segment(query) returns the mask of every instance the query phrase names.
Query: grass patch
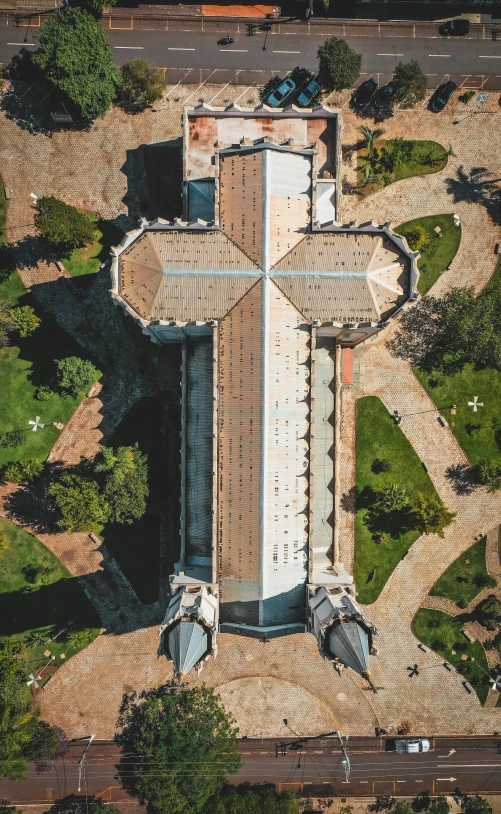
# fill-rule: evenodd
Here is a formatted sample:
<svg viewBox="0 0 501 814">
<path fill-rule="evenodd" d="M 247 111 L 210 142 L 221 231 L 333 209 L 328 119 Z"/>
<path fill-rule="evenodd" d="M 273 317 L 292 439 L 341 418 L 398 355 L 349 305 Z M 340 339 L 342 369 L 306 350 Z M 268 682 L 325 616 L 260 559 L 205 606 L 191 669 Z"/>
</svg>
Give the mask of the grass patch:
<svg viewBox="0 0 501 814">
<path fill-rule="evenodd" d="M 461 671 L 465 679 L 471 683 L 482 705 L 485 703 L 489 689 L 488 677 L 483 673 L 481 668 L 488 672 L 489 668 L 484 650 L 480 642 L 471 643 L 460 633 L 464 623 L 440 611 L 421 608 L 416 614 L 412 623 L 413 634 L 425 645 L 429 647 Z M 469 657 L 466 661 L 460 660 L 463 653 Z M 457 643 L 464 649 L 460 652 L 455 648 Z M 455 650 L 455 655 L 451 652 Z M 474 657 L 474 661 L 469 660 Z"/>
<path fill-rule="evenodd" d="M 388 173 L 391 183 L 411 177 L 439 172 L 447 165 L 448 157 L 445 148 L 437 142 L 428 140 L 412 140 L 413 147 L 410 160 L 397 167 L 393 173 Z M 359 187 L 359 193 L 363 198 L 385 186 L 381 173 L 376 182 L 366 184 Z M 358 184 L 363 185 L 363 170 L 366 163 L 365 159 L 368 154 L 367 148 L 362 148 L 358 154 Z M 384 147 L 390 154 L 394 151 L 390 140 L 380 139 L 374 143 L 374 149 L 379 151 Z"/>
<path fill-rule="evenodd" d="M 167 456 L 164 451 L 162 428 L 162 405 L 160 400 L 148 397 L 139 400 L 130 410 L 120 424 L 108 443 L 109 446 L 131 445 L 137 442 L 142 452 L 148 454 L 148 474 L 149 494 L 145 516 L 129 524 L 109 523 L 104 527 L 100 536 L 119 564 L 140 600 L 147 605 L 158 599 L 159 585 L 159 572 L 161 507 L 167 496 L 166 465 Z"/>
<path fill-rule="evenodd" d="M 357 400 L 356 435 L 356 474 L 357 496 L 355 561 L 354 571 L 358 599 L 366 605 L 375 601 L 398 563 L 419 536 L 417 529 L 401 533 L 396 528 L 394 535 L 381 544 L 375 543 L 364 519 L 376 492 L 393 483 L 405 487 L 409 496 L 420 492 L 426 495 L 436 494 L 433 485 L 412 446 L 390 415 L 381 401 L 376 397 L 366 397 Z M 374 474 L 371 468 L 375 458 L 385 458 L 391 461 L 392 471 Z M 369 582 L 370 576 L 375 569 L 374 579 Z"/>
<path fill-rule="evenodd" d="M 54 670 L 90 643 L 99 633 L 100 621 L 94 609 L 78 583 L 52 552 L 43 545 L 41 541 L 6 519 L 0 517 L 0 533 L 7 541 L 8 547 L 2 554 L 0 561 L 0 634 L 22 641 L 25 648 L 25 658 L 31 671 L 49 662 L 43 651 L 48 650 L 56 656 L 53 665 L 44 672 L 44 680 L 48 679 Z M 41 566 L 48 570 L 43 582 L 34 579 L 34 575 Z M 78 643 L 71 638 L 71 631 L 80 633 Z M 47 640 L 60 632 L 59 636 L 52 643 Z"/>
<path fill-rule="evenodd" d="M 461 603 L 464 608 L 484 589 L 475 584 L 475 578 L 482 575 L 488 575 L 486 564 L 486 537 L 472 546 L 452 563 L 442 575 L 430 591 L 430 595 L 443 597 L 457 603 Z"/>
<path fill-rule="evenodd" d="M 417 225 L 422 227 L 426 234 L 427 242 L 421 253 L 418 263 L 420 275 L 418 283 L 418 289 L 423 296 L 436 281 L 440 275 L 452 261 L 458 250 L 461 238 L 461 225 L 455 227 L 452 213 L 443 215 L 429 216 L 415 219 L 404 223 L 397 227 L 395 231 L 406 238 Z M 439 238 L 434 230 L 439 225 L 443 237 Z"/>
<path fill-rule="evenodd" d="M 110 257 L 110 247 L 119 243 L 123 236 L 123 232 L 111 222 L 98 219 L 96 215 L 91 216 L 96 224 L 96 230 L 95 239 L 93 243 L 81 248 L 74 249 L 68 256 L 61 259 L 63 264 L 72 277 L 76 277 L 96 273 L 103 262 Z"/>
<path fill-rule="evenodd" d="M 429 373 L 424 371 L 419 367 L 414 367 L 414 373 L 442 414 L 447 419 L 453 432 L 471 464 L 474 465 L 483 460 L 492 460 L 501 465 L 501 372 L 492 368 L 475 369 L 471 364 L 467 364 L 460 372 L 448 375 L 433 371 Z M 475 395 L 484 404 L 475 414 L 468 404 Z M 451 407 L 456 404 L 456 415 L 451 415 Z"/>
</svg>

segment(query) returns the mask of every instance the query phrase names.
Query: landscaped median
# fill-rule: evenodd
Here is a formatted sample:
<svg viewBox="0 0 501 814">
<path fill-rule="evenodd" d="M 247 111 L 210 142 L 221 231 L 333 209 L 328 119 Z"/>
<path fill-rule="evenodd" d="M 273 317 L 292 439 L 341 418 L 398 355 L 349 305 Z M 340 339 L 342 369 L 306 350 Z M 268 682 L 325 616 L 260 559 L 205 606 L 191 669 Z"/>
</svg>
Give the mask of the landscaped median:
<svg viewBox="0 0 501 814">
<path fill-rule="evenodd" d="M 367 128 L 361 128 L 364 138 L 364 145 L 358 152 L 358 192 L 363 198 L 376 191 L 397 181 L 412 177 L 440 172 L 447 164 L 450 151 L 437 142 L 426 140 L 412 140 L 400 138 L 387 139 L 377 138 L 372 140 L 371 134 L 383 134 L 384 130 L 371 131 Z"/>
<path fill-rule="evenodd" d="M 496 580 L 489 575 L 486 564 L 486 538 L 482 538 L 453 562 L 434 585 L 430 592 L 431 596 L 443 597 L 457 604 L 459 608 L 466 608 L 484 588 L 495 585 Z"/>
<path fill-rule="evenodd" d="M 422 532 L 415 515 L 417 497 L 422 494 L 424 501 L 434 501 L 437 508 L 442 505 L 431 481 L 414 449 L 381 401 L 375 397 L 367 397 L 357 400 L 356 427 L 356 538 L 354 572 L 358 599 L 366 605 L 375 601 L 395 568 Z"/>
<path fill-rule="evenodd" d="M 418 261 L 418 268 L 420 273 L 418 288 L 422 295 L 426 294 L 441 274 L 450 264 L 458 251 L 461 239 L 461 225 L 455 223 L 453 214 L 443 214 L 423 217 L 406 222 L 395 228 L 396 232 L 406 238 L 411 249 L 420 251 L 421 255 Z"/>
</svg>

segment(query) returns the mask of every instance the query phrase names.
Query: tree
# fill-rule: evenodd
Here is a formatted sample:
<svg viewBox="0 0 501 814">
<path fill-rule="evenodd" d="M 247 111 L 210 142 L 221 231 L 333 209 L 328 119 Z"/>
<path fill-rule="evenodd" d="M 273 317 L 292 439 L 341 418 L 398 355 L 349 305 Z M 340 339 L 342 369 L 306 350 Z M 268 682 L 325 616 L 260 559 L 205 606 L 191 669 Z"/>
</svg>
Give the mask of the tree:
<svg viewBox="0 0 501 814">
<path fill-rule="evenodd" d="M 373 171 L 370 165 L 368 163 L 364 168 L 362 177 L 362 181 L 361 186 L 365 186 L 371 183 L 377 183 L 378 177 Z"/>
<path fill-rule="evenodd" d="M 152 66 L 147 60 L 139 58 L 127 61 L 120 69 L 121 80 L 120 97 L 122 105 L 125 109 L 131 112 L 139 112 L 161 99 L 167 86 L 163 70 Z"/>
<path fill-rule="evenodd" d="M 54 246 L 68 250 L 88 244 L 94 239 L 95 229 L 95 223 L 89 215 L 53 196 L 39 197 L 35 205 L 36 212 L 34 220 L 35 225 L 42 237 Z"/>
<path fill-rule="evenodd" d="M 371 471 L 375 474 L 387 473 L 392 470 L 392 465 L 391 461 L 387 458 L 375 458 L 371 466 Z"/>
<path fill-rule="evenodd" d="M 434 798 L 428 810 L 428 814 L 449 814 L 450 810 L 450 805 L 446 797 L 442 796 Z"/>
<path fill-rule="evenodd" d="M 9 340 L 9 332 L 11 328 L 11 306 L 6 300 L 0 297 L 0 347 L 7 345 Z"/>
<path fill-rule="evenodd" d="M 394 71 L 393 78 L 393 82 L 395 86 L 395 101 L 405 108 L 411 107 L 425 98 L 427 86 L 427 78 L 417 61 L 412 60 L 407 63 L 398 63 Z"/>
<path fill-rule="evenodd" d="M 37 774 L 43 774 L 50 770 L 58 758 L 63 756 L 68 752 L 69 746 L 69 739 L 65 732 L 59 727 L 51 725 L 44 721 L 39 721 L 33 736 L 27 749 L 27 755 L 31 761 L 35 763 L 36 770 Z"/>
<path fill-rule="evenodd" d="M 48 810 L 48 814 L 120 814 L 120 809 L 116 806 L 92 795 L 85 795 L 71 794 L 54 802 Z"/>
<path fill-rule="evenodd" d="M 117 0 L 73 0 L 72 5 L 79 6 L 83 9 L 94 15 L 95 17 L 99 17 L 102 13 L 104 6 L 112 6 L 116 4 Z"/>
<path fill-rule="evenodd" d="M 377 500 L 376 507 L 381 511 L 387 513 L 404 509 L 409 505 L 407 494 L 405 488 L 393 483 L 388 486 L 383 488 L 380 493 Z"/>
<path fill-rule="evenodd" d="M 444 504 L 436 494 L 426 495 L 418 492 L 413 511 L 413 517 L 416 523 L 416 527 L 424 534 L 430 534 L 435 533 L 442 537 L 444 536 L 444 529 L 454 520 L 456 513 L 448 511 Z"/>
<path fill-rule="evenodd" d="M 464 795 L 464 806 L 465 814 L 491 814 L 491 806 L 485 798 L 477 794 L 470 796 Z"/>
<path fill-rule="evenodd" d="M 476 586 L 480 588 L 495 588 L 497 585 L 497 581 L 494 577 L 489 574 L 484 572 L 480 572 L 475 575 L 473 581 Z"/>
<path fill-rule="evenodd" d="M 429 791 L 425 790 L 425 791 L 419 793 L 413 800 L 411 806 L 413 811 L 417 813 L 428 810 L 431 801 Z"/>
<path fill-rule="evenodd" d="M 405 236 L 410 249 L 413 251 L 421 251 L 425 247 L 427 238 L 426 233 L 423 227 L 419 224 L 415 224 L 407 233 Z"/>
<path fill-rule="evenodd" d="M 495 492 L 501 489 L 501 469 L 494 461 L 484 460 L 475 467 L 475 475 L 480 484 L 487 486 L 488 492 Z"/>
<path fill-rule="evenodd" d="M 392 814 L 412 814 L 412 810 L 410 804 L 404 800 L 400 800 L 395 803 L 392 809 Z"/>
<path fill-rule="evenodd" d="M 22 662 L 19 658 L 19 646 L 14 644 L 10 639 L 5 638 L 0 640 L 0 775 L 14 781 L 19 781 L 25 778 L 28 762 L 27 751 L 38 726 L 39 710 L 31 708 L 26 691 L 26 682 L 27 676 Z"/>
<path fill-rule="evenodd" d="M 124 446 L 116 449 L 105 447 L 103 448 L 95 466 L 96 473 L 104 475 L 103 482 L 103 495 L 109 507 L 109 518 L 110 522 L 129 523 L 143 516 L 146 510 L 146 498 L 149 494 L 148 479 L 147 456 L 141 453 L 137 444 L 133 446 Z"/>
<path fill-rule="evenodd" d="M 66 94 L 79 110 L 84 121 L 104 116 L 115 96 L 120 82 L 114 63 L 110 44 L 103 30 L 92 16 L 79 8 L 64 7 L 52 13 L 46 20 L 35 36 L 41 47 L 32 57 L 32 62 L 43 71 L 46 79 Z"/>
<path fill-rule="evenodd" d="M 98 377 L 99 373 L 90 361 L 74 356 L 59 359 L 56 364 L 58 384 L 61 389 L 68 391 L 71 395 L 75 397 L 88 390 Z"/>
<path fill-rule="evenodd" d="M 173 686 L 165 686 L 157 690 L 142 693 L 138 701 L 135 695 L 127 697 L 123 703 L 118 724 L 121 730 L 115 737 L 116 743 L 121 747 L 126 765 L 124 773 L 121 777 L 122 785 L 143 802 L 147 801 L 151 811 L 161 814 L 198 814 L 208 811 L 207 801 L 222 788 L 228 776 L 237 772 L 242 762 L 237 752 L 237 731 L 231 716 L 221 704 L 214 690 L 204 686 L 181 691 Z M 159 773 L 157 765 L 168 767 L 168 771 Z M 144 755 L 148 755 L 148 761 L 144 761 Z"/>
<path fill-rule="evenodd" d="M 252 785 L 245 783 L 238 786 L 225 785 L 222 789 L 209 799 L 206 810 L 212 814 L 251 814 L 299 814 L 298 800 L 292 790 L 288 789 L 278 792 L 273 784 Z M 351 814 L 351 811 L 344 813 Z"/>
<path fill-rule="evenodd" d="M 10 312 L 11 324 L 10 330 L 18 334 L 21 338 L 25 338 L 29 336 L 39 327 L 41 320 L 36 314 L 33 308 L 29 306 L 13 307 Z"/>
<path fill-rule="evenodd" d="M 49 485 L 48 492 L 58 516 L 57 524 L 64 530 L 74 532 L 84 532 L 97 531 L 107 521 L 109 514 L 109 508 L 104 498 L 100 493 L 98 483 L 92 479 L 69 473 L 62 473 L 58 480 Z"/>
<path fill-rule="evenodd" d="M 395 799 L 388 795 L 380 795 L 376 797 L 374 803 L 369 805 L 368 808 L 369 811 L 380 812 L 385 810 L 392 809 L 395 803 Z"/>
<path fill-rule="evenodd" d="M 16 430 L 14 431 L 7 431 L 1 436 L 0 443 L 1 448 L 15 448 L 19 446 L 23 443 L 25 436 L 24 432 L 21 430 Z"/>
<path fill-rule="evenodd" d="M 381 137 L 386 131 L 382 128 L 378 128 L 372 129 L 364 125 L 359 128 L 364 138 L 364 146 L 367 147 L 369 153 L 372 153 L 374 149 L 374 145 L 375 141 Z"/>
<path fill-rule="evenodd" d="M 318 49 L 319 69 L 319 80 L 322 86 L 328 91 L 341 90 L 352 86 L 360 75 L 362 57 L 342 39 L 333 37 L 326 40 Z"/>
<path fill-rule="evenodd" d="M 4 556 L 9 549 L 10 545 L 10 542 L 8 537 L 5 533 L 1 533 L 0 536 L 0 558 Z"/>
<path fill-rule="evenodd" d="M 10 483 L 17 483 L 30 482 L 40 475 L 44 466 L 43 461 L 33 458 L 29 458 L 18 461 L 11 462 L 4 467 L 3 474 L 4 479 Z"/>
</svg>

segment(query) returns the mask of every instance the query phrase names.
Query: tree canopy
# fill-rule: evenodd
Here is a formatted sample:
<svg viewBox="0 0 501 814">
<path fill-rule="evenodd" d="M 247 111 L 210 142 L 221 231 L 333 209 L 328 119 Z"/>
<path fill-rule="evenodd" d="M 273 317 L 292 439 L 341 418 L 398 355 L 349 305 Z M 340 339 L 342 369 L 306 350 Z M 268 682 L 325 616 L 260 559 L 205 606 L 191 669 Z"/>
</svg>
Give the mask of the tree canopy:
<svg viewBox="0 0 501 814">
<path fill-rule="evenodd" d="M 41 321 L 31 306 L 14 307 L 4 298 L 0 297 L 0 347 L 9 344 L 10 333 L 17 333 L 20 337 L 25 338 L 33 333 L 39 326 Z"/>
<path fill-rule="evenodd" d="M 358 78 L 360 74 L 362 59 L 361 55 L 351 48 L 344 39 L 333 37 L 326 40 L 318 49 L 319 69 L 319 81 L 327 91 L 341 90 L 352 86 Z"/>
<path fill-rule="evenodd" d="M 40 44 L 40 49 L 33 55 L 32 62 L 43 71 L 46 79 L 66 94 L 79 110 L 83 119 L 92 120 L 105 114 L 116 95 L 119 80 L 109 42 L 103 30 L 92 16 L 85 11 L 78 8 L 64 7 L 52 13 L 34 36 Z"/>
<path fill-rule="evenodd" d="M 444 529 L 454 520 L 456 513 L 450 512 L 436 494 L 430 495 L 424 495 L 418 492 L 416 498 L 413 510 L 413 515 L 416 523 L 416 527 L 420 529 L 422 533 L 429 534 L 435 533 L 442 537 L 444 536 Z"/>
<path fill-rule="evenodd" d="M 75 473 L 63 472 L 48 488 L 48 493 L 57 515 L 58 526 L 65 531 L 76 532 L 83 532 L 98 531 L 107 520 L 109 515 L 109 507 L 99 488 L 99 484 L 94 480 L 88 477 L 84 477 Z"/>
<path fill-rule="evenodd" d="M 223 707 L 213 689 L 202 686 L 181 691 L 176 687 L 167 686 L 155 691 L 142 693 L 138 700 L 135 695 L 125 698 L 118 723 L 121 730 L 114 738 L 124 754 L 127 769 L 120 775 L 122 784 L 127 791 L 139 797 L 141 802 L 148 802 L 151 811 L 161 814 L 198 814 L 208 811 L 207 801 L 222 788 L 228 776 L 239 770 L 241 759 L 237 752 L 237 732 L 231 716 Z M 166 771 L 159 771 L 159 766 L 164 766 Z"/>
<path fill-rule="evenodd" d="M 98 457 L 95 467 L 95 472 L 102 475 L 103 489 L 103 496 L 109 507 L 109 521 L 120 523 L 131 523 L 136 519 L 142 517 L 146 510 L 146 498 L 149 494 L 148 485 L 148 479 L 147 456 L 141 453 L 137 444 L 133 446 L 123 446 L 116 449 L 109 447 L 104 447 Z"/>
<path fill-rule="evenodd" d="M 92 795 L 85 795 L 71 794 L 54 802 L 48 811 L 48 814 L 120 814 L 120 809 L 116 806 Z"/>
<path fill-rule="evenodd" d="M 22 660 L 18 658 L 19 651 L 9 639 L 0 639 L 0 768 L 1 776 L 17 781 L 24 779 L 27 770 L 28 760 L 26 752 L 38 726 L 38 711 L 31 709 L 27 695 L 25 683 L 27 676 Z"/>
<path fill-rule="evenodd" d="M 99 373 L 91 362 L 80 357 L 72 356 L 61 359 L 56 362 L 58 384 L 61 389 L 68 391 L 71 395 L 76 396 L 88 390 L 98 377 Z"/>
<path fill-rule="evenodd" d="M 93 241 L 96 227 L 93 220 L 89 215 L 53 196 L 46 196 L 37 198 L 35 206 L 36 211 L 34 220 L 35 226 L 43 238 L 54 246 L 68 250 L 84 246 Z"/>
<path fill-rule="evenodd" d="M 395 101 L 405 108 L 411 107 L 425 98 L 427 86 L 427 78 L 420 65 L 415 59 L 407 63 L 398 63 L 394 71 L 393 78 L 393 82 L 395 86 Z"/>
<path fill-rule="evenodd" d="M 206 810 L 214 814 L 254 814 L 299 814 L 298 802 L 294 793 L 289 789 L 277 792 L 274 785 L 267 784 L 252 785 L 245 783 L 238 786 L 226 785 L 209 800 Z"/>
<path fill-rule="evenodd" d="M 161 98 L 167 86 L 164 75 L 164 71 L 151 65 L 147 60 L 139 58 L 125 62 L 120 69 L 121 80 L 120 99 L 122 106 L 130 112 L 140 112 Z"/>
</svg>

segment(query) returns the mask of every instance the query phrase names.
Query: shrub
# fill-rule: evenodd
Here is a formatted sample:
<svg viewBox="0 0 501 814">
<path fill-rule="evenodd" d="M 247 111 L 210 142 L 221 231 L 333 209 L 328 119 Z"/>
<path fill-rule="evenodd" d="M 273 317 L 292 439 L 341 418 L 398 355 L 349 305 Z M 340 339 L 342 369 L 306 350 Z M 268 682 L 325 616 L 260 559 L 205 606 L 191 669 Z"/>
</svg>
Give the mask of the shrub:
<svg viewBox="0 0 501 814">
<path fill-rule="evenodd" d="M 9 540 L 6 534 L 2 533 L 1 535 L 0 533 L 0 558 L 3 557 L 8 550 L 9 548 Z"/>
<path fill-rule="evenodd" d="M 21 338 L 25 338 L 29 336 L 39 327 L 41 320 L 36 314 L 33 308 L 29 306 L 13 307 L 10 312 L 11 322 L 11 326 L 10 330 L 18 334 Z"/>
<path fill-rule="evenodd" d="M 4 468 L 3 472 L 3 476 L 6 481 L 12 483 L 17 483 L 30 482 L 41 474 L 44 465 L 42 461 L 34 458 L 29 458 L 7 464 Z"/>
<path fill-rule="evenodd" d="M 147 60 L 139 58 L 127 61 L 120 69 L 121 78 L 120 99 L 123 107 L 130 112 L 139 112 L 161 99 L 167 85 L 163 70 L 152 66 Z"/>
<path fill-rule="evenodd" d="M 24 432 L 20 430 L 15 431 L 9 431 L 3 434 L 1 438 L 0 444 L 2 448 L 15 448 L 19 446 L 23 443 L 24 439 Z"/>
<path fill-rule="evenodd" d="M 35 398 L 40 401 L 47 401 L 51 399 L 53 395 L 53 391 L 47 386 L 39 386 L 35 392 Z"/>
<path fill-rule="evenodd" d="M 475 92 L 474 90 L 470 90 L 459 96 L 459 100 L 465 104 L 466 104 L 475 96 Z"/>
<path fill-rule="evenodd" d="M 390 460 L 386 458 L 375 458 L 371 466 L 371 469 L 374 474 L 386 473 L 392 470 L 392 464 Z"/>
<path fill-rule="evenodd" d="M 35 225 L 42 237 L 54 246 L 67 250 L 87 245 L 94 239 L 95 229 L 95 223 L 89 215 L 53 196 L 39 197 L 35 205 L 36 214 L 34 219 Z"/>
<path fill-rule="evenodd" d="M 81 393 L 87 391 L 96 380 L 98 376 L 98 371 L 90 361 L 74 356 L 59 359 L 56 364 L 58 383 L 61 389 L 69 392 L 72 396 L 76 397 Z"/>
<path fill-rule="evenodd" d="M 408 233 L 406 237 L 409 247 L 414 251 L 421 251 L 424 247 L 426 243 L 426 233 L 424 229 L 420 224 L 416 224 Z"/>
</svg>

